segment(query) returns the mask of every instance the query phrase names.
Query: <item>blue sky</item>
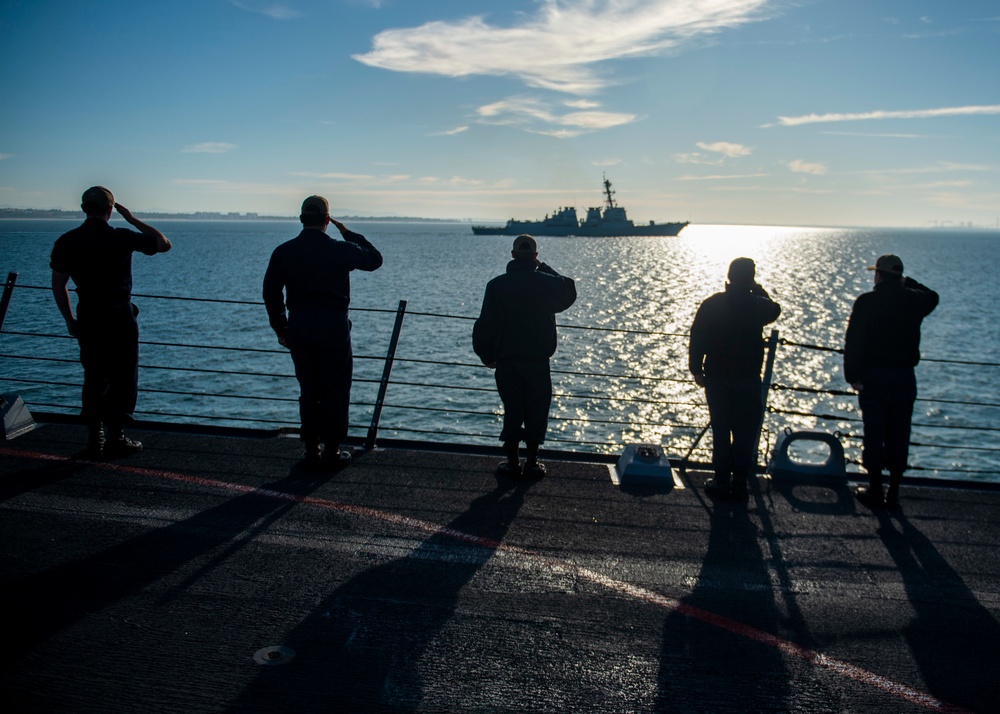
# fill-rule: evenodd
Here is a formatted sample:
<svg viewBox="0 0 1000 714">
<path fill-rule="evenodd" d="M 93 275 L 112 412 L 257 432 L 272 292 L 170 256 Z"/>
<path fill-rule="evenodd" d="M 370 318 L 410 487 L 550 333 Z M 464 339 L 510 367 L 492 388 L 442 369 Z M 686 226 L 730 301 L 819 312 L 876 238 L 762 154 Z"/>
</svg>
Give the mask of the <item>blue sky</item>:
<svg viewBox="0 0 1000 714">
<path fill-rule="evenodd" d="M 952 221 L 996 227 L 1000 218 L 1000 4 L 994 0 L 325 0 L 0 0 L 0 207 L 75 208 L 84 187 L 102 182 L 134 211 L 233 211 L 294 216 L 306 194 L 326 194 L 335 213 L 484 219 L 537 218 L 562 205 L 599 205 L 602 175 L 607 173 L 632 219 L 792 225 L 923 226 Z"/>
</svg>

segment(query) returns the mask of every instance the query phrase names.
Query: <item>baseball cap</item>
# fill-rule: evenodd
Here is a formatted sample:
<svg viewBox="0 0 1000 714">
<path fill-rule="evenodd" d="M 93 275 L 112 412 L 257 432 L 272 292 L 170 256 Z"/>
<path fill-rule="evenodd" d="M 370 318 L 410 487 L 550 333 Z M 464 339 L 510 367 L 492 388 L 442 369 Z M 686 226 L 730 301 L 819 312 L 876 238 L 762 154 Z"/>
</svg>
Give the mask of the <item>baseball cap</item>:
<svg viewBox="0 0 1000 714">
<path fill-rule="evenodd" d="M 111 191 L 102 186 L 94 186 L 86 190 L 82 196 L 81 206 L 85 212 L 91 211 L 94 212 L 103 211 L 114 206 L 115 200 Z"/>
<path fill-rule="evenodd" d="M 900 258 L 893 254 L 887 254 L 879 257 L 874 265 L 867 268 L 869 270 L 876 270 L 880 272 L 902 275 L 903 271 L 903 264 Z"/>
<path fill-rule="evenodd" d="M 302 215 L 325 216 L 329 215 L 329 205 L 325 197 L 314 195 L 304 199 L 300 212 Z"/>
<path fill-rule="evenodd" d="M 535 239 L 530 235 L 526 234 L 518 235 L 513 244 L 512 251 L 518 257 L 522 257 L 529 258 L 534 256 L 537 252 L 537 245 Z"/>
</svg>

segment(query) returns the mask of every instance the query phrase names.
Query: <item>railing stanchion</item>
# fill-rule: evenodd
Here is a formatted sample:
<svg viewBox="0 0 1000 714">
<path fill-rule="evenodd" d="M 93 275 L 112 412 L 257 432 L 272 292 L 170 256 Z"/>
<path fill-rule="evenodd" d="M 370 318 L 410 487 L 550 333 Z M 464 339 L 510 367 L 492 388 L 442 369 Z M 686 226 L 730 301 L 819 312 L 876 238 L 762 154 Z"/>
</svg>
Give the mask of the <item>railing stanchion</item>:
<svg viewBox="0 0 1000 714">
<path fill-rule="evenodd" d="M 757 446 L 757 461 L 759 461 L 760 438 L 762 433 L 767 407 L 767 402 L 772 381 L 774 364 L 776 356 L 776 352 L 779 342 L 777 329 L 772 329 L 770 336 L 767 342 L 767 352 L 764 373 L 762 380 L 761 391 L 761 412 L 757 438 L 756 442 Z"/>
<path fill-rule="evenodd" d="M 9 272 L 0 301 L 0 329 L 2 329 L 16 282 L 18 276 L 18 272 Z"/>
<path fill-rule="evenodd" d="M 372 419 L 364 446 L 369 450 L 375 447 L 381 413 L 389 381 L 407 304 L 406 300 L 400 300 L 397 310 L 396 317 L 384 365 L 382 377 L 373 410 Z"/>
</svg>

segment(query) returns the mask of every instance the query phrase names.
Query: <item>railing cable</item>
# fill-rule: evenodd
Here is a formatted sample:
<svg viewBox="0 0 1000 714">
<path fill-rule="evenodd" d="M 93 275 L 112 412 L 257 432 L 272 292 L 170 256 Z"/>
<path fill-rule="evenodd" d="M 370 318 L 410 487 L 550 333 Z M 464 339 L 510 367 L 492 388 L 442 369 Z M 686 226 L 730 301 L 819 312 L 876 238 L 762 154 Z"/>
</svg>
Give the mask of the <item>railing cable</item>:
<svg viewBox="0 0 1000 714">
<path fill-rule="evenodd" d="M 995 362 L 960 360 L 945 358 L 939 358 L 921 357 L 921 361 L 926 362 L 952 364 L 971 366 L 1000 367 L 1000 363 Z M 804 343 L 796 342 L 782 338 L 781 344 L 788 346 L 843 354 L 844 350 L 840 348 Z"/>
<path fill-rule="evenodd" d="M 815 413 L 780 409 L 769 407 L 768 411 L 773 413 L 797 416 L 812 417 L 832 421 L 862 422 L 862 418 L 842 415 L 819 414 Z M 945 424 L 930 424 L 913 422 L 911 426 L 916 427 L 938 429 L 954 429 L 975 431 L 1000 432 L 1000 427 L 982 427 L 965 425 Z"/>
<path fill-rule="evenodd" d="M 772 386 L 772 389 L 779 391 L 787 391 L 811 394 L 824 394 L 834 396 L 845 396 L 852 397 L 857 396 L 857 392 L 844 390 L 827 389 L 803 387 L 795 387 L 777 384 Z M 957 400 L 934 398 L 917 397 L 916 401 L 928 403 L 938 403 L 968 406 L 972 406 L 993 407 L 1000 408 L 1000 403 L 994 403 L 965 400 Z"/>
<path fill-rule="evenodd" d="M 389 371 L 385 369 L 381 380 L 356 378 L 355 383 L 380 385 L 380 394 L 374 403 L 352 402 L 352 407 L 372 408 L 376 415 L 383 408 L 437 413 L 496 420 L 500 415 L 495 411 L 390 403 L 385 400 L 385 389 L 390 386 L 413 387 L 417 395 L 425 394 L 425 390 L 453 390 L 496 395 L 495 386 L 474 386 L 483 383 L 473 378 L 472 384 L 442 384 L 390 379 Z M 698 445 L 709 430 L 708 426 L 649 420 L 631 422 L 613 418 L 592 419 L 569 412 L 549 417 L 551 421 L 566 425 L 580 425 L 579 435 L 592 434 L 603 436 L 601 427 L 607 426 L 609 432 L 667 428 L 671 434 L 674 430 L 689 429 L 699 432 L 687 450 L 686 461 L 695 453 L 707 453 L 709 448 Z M 576 399 L 617 404 L 640 404 L 654 407 L 675 406 L 687 410 L 705 410 L 703 401 L 608 396 L 609 389 L 603 394 L 555 393 L 552 399 Z M 232 377 L 249 377 L 255 380 L 277 379 L 292 380 L 293 374 L 183 366 L 143 365 L 142 370 L 165 370 Z M 297 417 L 278 419 L 261 416 L 225 416 L 137 410 L 137 414 L 173 417 L 189 420 L 245 422 L 297 427 Z M 140 387 L 139 391 L 152 394 L 214 399 L 234 399 L 289 403 L 298 401 L 295 397 L 221 393 Z M 689 378 L 647 376 L 632 372 L 611 374 L 588 371 L 553 369 L 551 374 L 607 380 L 632 380 L 642 383 L 689 383 Z M 250 347 L 143 340 L 140 345 L 163 348 L 210 350 L 276 355 L 288 354 L 283 348 Z M 357 354 L 354 359 L 403 362 L 420 365 L 483 370 L 483 365 L 469 361 L 446 361 L 395 356 L 391 348 L 392 358 Z M 33 338 L 73 340 L 73 336 L 3 329 L 2 319 L 14 288 L 17 274 L 11 272 L 0 301 L 0 333 Z M 417 428 L 389 425 L 396 419 L 386 419 L 380 428 L 391 431 L 477 439 L 496 439 L 494 434 Z M 559 323 L 560 328 L 653 337 L 685 338 L 687 333 L 665 332 Z M 173 300 L 259 308 L 265 303 L 258 301 L 192 297 L 136 293 L 135 298 Z M 767 413 L 813 418 L 826 421 L 858 423 L 863 421 L 855 415 L 815 413 L 778 408 L 768 405 Z M 769 388 L 780 391 L 840 397 L 855 397 L 855 391 L 774 384 Z M 963 450 L 969 452 L 1000 453 L 998 447 L 910 442 L 913 447 L 938 450 Z M 605 449 L 619 449 L 620 443 L 561 437 L 557 434 L 549 438 L 550 442 Z M 982 401 L 919 397 L 917 401 L 975 407 L 999 408 L 1000 404 Z M 0 381 L 79 389 L 79 384 L 66 381 L 1 377 Z M 981 432 L 999 432 L 1000 428 L 961 425 L 914 423 L 914 428 L 951 429 Z M 843 349 L 786 339 L 771 342 L 791 347 L 841 354 Z M 3 359 L 37 360 L 54 363 L 79 364 L 77 359 L 26 355 L 0 354 Z M 998 367 L 1000 363 L 924 357 L 926 362 L 982 367 Z M 913 470 L 941 473 L 996 474 L 995 470 L 951 469 L 914 465 Z M 407 312 L 409 316 L 470 321 L 476 317 L 432 312 Z M 399 310 L 351 307 L 353 312 L 399 314 Z M 34 402 L 31 406 L 78 410 L 81 406 Z M 18 288 L 51 291 L 49 286 L 17 285 Z M 859 441 L 862 436 L 838 433 L 841 438 Z M 469 400 L 473 405 L 482 401 L 479 397 Z M 351 429 L 365 429 L 360 425 L 352 424 Z M 575 429 L 571 426 L 566 430 L 571 435 Z M 271 408 L 272 413 L 282 413 L 276 408 Z M 594 431 L 583 431 L 592 426 Z"/>
</svg>

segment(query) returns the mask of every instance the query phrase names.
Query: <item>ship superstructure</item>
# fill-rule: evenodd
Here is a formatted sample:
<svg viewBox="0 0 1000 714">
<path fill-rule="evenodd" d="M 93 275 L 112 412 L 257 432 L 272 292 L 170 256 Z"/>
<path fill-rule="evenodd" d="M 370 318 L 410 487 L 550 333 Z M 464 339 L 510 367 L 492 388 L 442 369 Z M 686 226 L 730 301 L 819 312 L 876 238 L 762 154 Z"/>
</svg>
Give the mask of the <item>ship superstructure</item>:
<svg viewBox="0 0 1000 714">
<path fill-rule="evenodd" d="M 605 176 L 603 180 L 604 207 L 589 207 L 585 219 L 579 220 L 575 207 L 563 207 L 539 221 L 524 221 L 511 218 L 504 226 L 471 226 L 475 235 L 519 235 L 523 233 L 541 236 L 581 236 L 602 237 L 625 236 L 676 236 L 689 222 L 648 223 L 637 225 L 627 217 L 626 209 L 617 203 L 611 181 Z"/>
</svg>

